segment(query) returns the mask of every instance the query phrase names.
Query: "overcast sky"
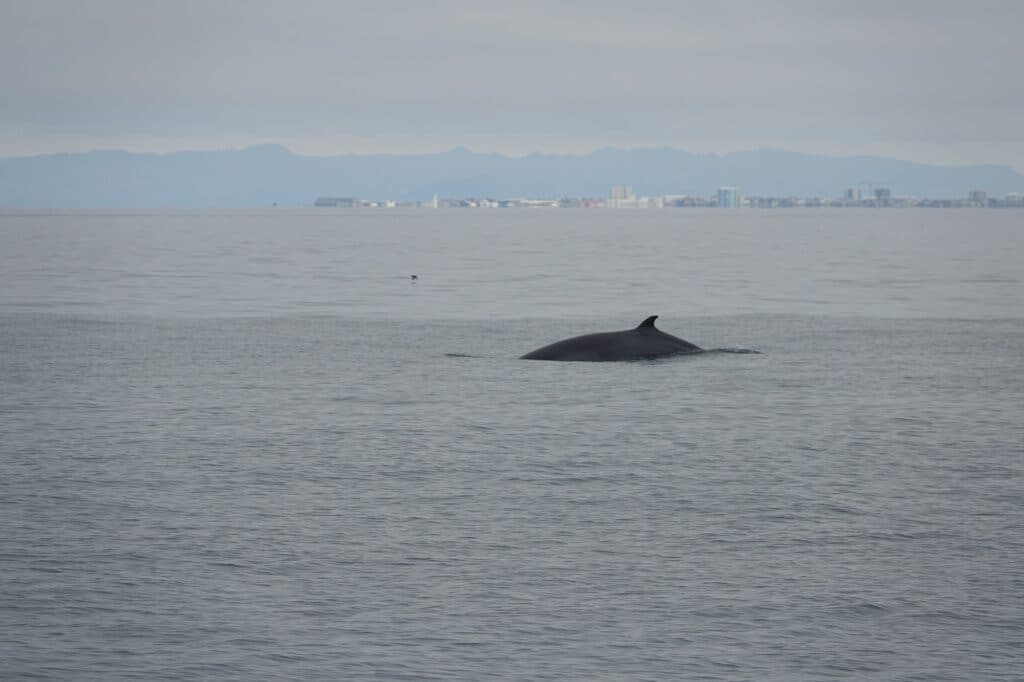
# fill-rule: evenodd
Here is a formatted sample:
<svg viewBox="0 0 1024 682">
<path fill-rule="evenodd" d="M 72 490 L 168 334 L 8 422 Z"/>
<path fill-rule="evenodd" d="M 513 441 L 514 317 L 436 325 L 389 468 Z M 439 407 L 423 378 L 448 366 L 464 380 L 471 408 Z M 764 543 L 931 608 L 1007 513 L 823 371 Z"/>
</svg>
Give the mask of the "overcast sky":
<svg viewBox="0 0 1024 682">
<path fill-rule="evenodd" d="M 581 153 L 602 147 L 667 146 L 695 151 L 725 152 L 766 147 L 832 154 L 874 154 L 941 163 L 1000 162 L 1024 170 L 1024 1 L 924 2 L 625 2 L 320 2 L 89 0 L 0 0 L 0 156 L 107 148 L 156 151 L 234 147 L 276 141 L 304 154 L 437 151 L 464 144 L 477 151 Z"/>
</svg>

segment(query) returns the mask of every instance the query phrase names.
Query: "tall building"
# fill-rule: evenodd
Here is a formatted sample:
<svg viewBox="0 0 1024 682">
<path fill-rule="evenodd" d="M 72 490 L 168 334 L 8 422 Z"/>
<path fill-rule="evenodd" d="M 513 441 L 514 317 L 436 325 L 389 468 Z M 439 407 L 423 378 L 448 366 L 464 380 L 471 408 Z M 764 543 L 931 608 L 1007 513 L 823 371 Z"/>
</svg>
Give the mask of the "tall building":
<svg viewBox="0 0 1024 682">
<path fill-rule="evenodd" d="M 981 207 L 987 206 L 988 201 L 987 192 L 983 190 L 971 190 L 969 193 L 969 200 L 972 205 L 983 206 Z"/>
<path fill-rule="evenodd" d="M 742 204 L 742 199 L 738 188 L 734 187 L 720 187 L 717 192 L 717 206 L 721 208 L 739 208 Z"/>
<path fill-rule="evenodd" d="M 608 206 L 612 208 L 619 208 L 629 206 L 633 206 L 636 202 L 636 196 L 633 191 L 631 186 L 614 186 L 611 191 L 611 194 Z"/>
<path fill-rule="evenodd" d="M 861 199 L 861 192 L 860 188 L 856 187 L 851 187 L 846 190 L 845 198 L 849 202 L 859 202 Z"/>
</svg>

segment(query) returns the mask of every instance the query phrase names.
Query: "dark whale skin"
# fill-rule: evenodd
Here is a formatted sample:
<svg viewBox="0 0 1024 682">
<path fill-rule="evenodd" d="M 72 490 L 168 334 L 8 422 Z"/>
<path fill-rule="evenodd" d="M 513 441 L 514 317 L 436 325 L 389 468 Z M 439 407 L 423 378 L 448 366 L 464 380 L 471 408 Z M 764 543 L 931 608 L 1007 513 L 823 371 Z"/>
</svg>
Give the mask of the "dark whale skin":
<svg viewBox="0 0 1024 682">
<path fill-rule="evenodd" d="M 666 333 L 656 328 L 654 322 L 658 316 L 651 316 L 634 329 L 589 334 L 565 339 L 540 348 L 523 355 L 521 359 L 538 360 L 599 362 L 641 360 L 680 354 L 702 352 L 701 348 L 685 340 Z"/>
</svg>

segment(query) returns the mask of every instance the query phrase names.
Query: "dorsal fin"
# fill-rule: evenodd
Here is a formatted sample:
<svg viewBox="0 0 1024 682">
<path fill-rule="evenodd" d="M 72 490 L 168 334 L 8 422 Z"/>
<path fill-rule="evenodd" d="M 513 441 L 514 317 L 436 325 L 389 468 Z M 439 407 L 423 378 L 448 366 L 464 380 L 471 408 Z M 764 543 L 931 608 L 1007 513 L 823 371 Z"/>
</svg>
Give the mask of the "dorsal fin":
<svg viewBox="0 0 1024 682">
<path fill-rule="evenodd" d="M 647 318 L 642 322 L 638 325 L 636 329 L 649 328 L 655 328 L 654 322 L 658 317 L 656 314 Z"/>
</svg>

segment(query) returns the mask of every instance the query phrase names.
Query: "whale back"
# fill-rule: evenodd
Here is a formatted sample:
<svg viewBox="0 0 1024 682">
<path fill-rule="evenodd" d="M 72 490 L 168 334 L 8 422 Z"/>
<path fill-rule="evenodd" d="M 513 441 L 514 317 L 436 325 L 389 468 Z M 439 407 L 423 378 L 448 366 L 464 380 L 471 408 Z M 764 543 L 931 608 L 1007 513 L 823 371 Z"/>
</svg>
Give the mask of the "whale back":
<svg viewBox="0 0 1024 682">
<path fill-rule="evenodd" d="M 656 328 L 654 323 L 658 316 L 650 316 L 633 329 L 619 331 L 588 334 L 562 340 L 535 350 L 523 356 L 522 359 L 571 361 L 618 361 L 647 359 L 682 353 L 692 353 L 702 351 L 699 347 L 685 340 L 666 333 Z"/>
</svg>

